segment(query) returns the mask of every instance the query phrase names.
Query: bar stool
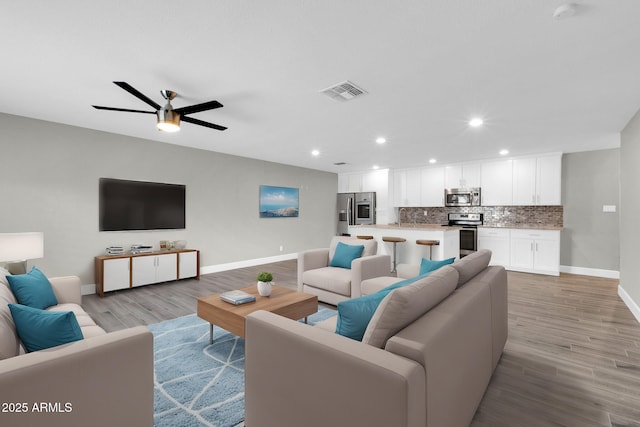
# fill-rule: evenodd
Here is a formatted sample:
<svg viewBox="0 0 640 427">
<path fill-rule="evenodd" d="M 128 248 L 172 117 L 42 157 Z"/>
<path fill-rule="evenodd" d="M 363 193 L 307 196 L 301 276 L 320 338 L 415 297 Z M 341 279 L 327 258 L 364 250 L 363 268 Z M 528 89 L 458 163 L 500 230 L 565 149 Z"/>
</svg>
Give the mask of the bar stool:
<svg viewBox="0 0 640 427">
<path fill-rule="evenodd" d="M 418 239 L 417 241 L 416 239 L 416 244 L 420 245 L 424 245 L 429 247 L 429 260 L 433 259 L 432 258 L 432 247 L 435 246 L 439 245 L 439 241 L 438 240 L 434 240 Z"/>
<path fill-rule="evenodd" d="M 393 243 L 393 269 L 390 273 L 396 273 L 396 268 L 397 264 L 396 255 L 397 254 L 396 247 L 397 243 L 401 243 L 406 242 L 406 238 L 397 237 L 393 237 L 383 236 L 382 239 L 383 242 L 389 242 Z"/>
<path fill-rule="evenodd" d="M 358 238 L 356 239 L 368 240 L 372 240 L 374 238 L 373 236 L 365 235 L 360 235 L 356 236 Z"/>
</svg>

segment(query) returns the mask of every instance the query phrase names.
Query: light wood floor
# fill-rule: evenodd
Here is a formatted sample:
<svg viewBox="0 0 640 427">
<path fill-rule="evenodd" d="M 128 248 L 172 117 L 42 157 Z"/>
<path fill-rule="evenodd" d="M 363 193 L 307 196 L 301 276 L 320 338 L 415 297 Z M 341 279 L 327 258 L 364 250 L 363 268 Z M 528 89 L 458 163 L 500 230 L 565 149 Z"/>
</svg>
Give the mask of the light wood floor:
<svg viewBox="0 0 640 427">
<path fill-rule="evenodd" d="M 619 281 L 572 275 L 555 277 L 509 272 L 509 338 L 500 362 L 472 423 L 474 427 L 600 426 L 623 427 L 640 427 L 640 325 L 616 294 Z M 259 271 L 273 271 L 276 283 L 295 288 L 296 278 L 296 260 L 206 275 L 200 281 L 190 280 L 111 293 L 102 299 L 95 295 L 84 297 L 83 305 L 95 320 L 108 331 L 157 322 L 196 312 L 196 297 L 243 287 L 253 283 Z"/>
</svg>

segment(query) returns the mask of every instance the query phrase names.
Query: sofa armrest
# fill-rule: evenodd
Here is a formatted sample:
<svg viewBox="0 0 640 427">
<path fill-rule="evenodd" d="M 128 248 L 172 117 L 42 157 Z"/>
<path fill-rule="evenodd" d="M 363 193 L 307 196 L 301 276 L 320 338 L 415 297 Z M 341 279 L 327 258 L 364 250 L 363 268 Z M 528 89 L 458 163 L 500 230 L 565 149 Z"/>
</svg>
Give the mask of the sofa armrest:
<svg viewBox="0 0 640 427">
<path fill-rule="evenodd" d="M 302 274 L 306 271 L 326 267 L 329 265 L 329 248 L 316 249 L 308 250 L 298 253 L 297 273 L 297 290 L 301 292 L 302 290 Z"/>
<path fill-rule="evenodd" d="M 75 276 L 65 276 L 61 277 L 48 278 L 51 284 L 55 295 L 59 303 L 72 303 L 80 305 L 82 301 L 81 288 L 81 281 L 79 277 Z"/>
<path fill-rule="evenodd" d="M 406 279 L 415 277 L 420 274 L 420 265 L 406 264 L 397 264 L 397 277 Z"/>
<path fill-rule="evenodd" d="M 247 316 L 245 350 L 245 421 L 247 426 L 276 427 L 324 427 L 332 425 L 379 427 L 423 427 L 426 423 L 424 368 L 415 362 L 354 340 L 264 311 L 258 311 Z"/>
<path fill-rule="evenodd" d="M 86 339 L 62 346 L 18 356 L 0 361 L 0 402 L 26 403 L 27 413 L 1 413 L 2 427 L 33 425 L 62 426 L 153 426 L 153 336 L 146 327 L 137 327 Z M 42 403 L 59 406 L 40 412 L 33 411 L 33 405 Z"/>
<path fill-rule="evenodd" d="M 361 281 L 369 279 L 384 276 L 388 276 L 390 272 L 391 259 L 389 255 L 374 255 L 358 258 L 352 261 L 351 268 L 352 272 L 351 285 L 351 298 L 356 298 L 362 296 L 361 287 Z"/>
</svg>

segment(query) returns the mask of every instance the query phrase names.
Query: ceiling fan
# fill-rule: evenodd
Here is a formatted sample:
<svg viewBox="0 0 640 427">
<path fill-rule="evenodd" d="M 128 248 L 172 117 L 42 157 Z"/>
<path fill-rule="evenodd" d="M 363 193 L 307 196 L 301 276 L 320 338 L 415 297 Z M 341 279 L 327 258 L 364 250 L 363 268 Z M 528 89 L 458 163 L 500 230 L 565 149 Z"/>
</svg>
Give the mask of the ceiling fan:
<svg viewBox="0 0 640 427">
<path fill-rule="evenodd" d="M 117 81 L 113 82 L 120 87 L 154 108 L 156 111 L 149 111 L 108 107 L 93 105 L 95 109 L 152 114 L 156 114 L 157 118 L 157 128 L 162 131 L 171 132 L 179 131 L 181 121 L 190 123 L 222 131 L 228 129 L 226 127 L 186 116 L 190 114 L 222 107 L 223 105 L 217 101 L 212 101 L 174 109 L 170 102 L 177 96 L 176 92 L 169 90 L 161 90 L 160 92 L 167 102 L 164 108 L 125 82 Z"/>
</svg>

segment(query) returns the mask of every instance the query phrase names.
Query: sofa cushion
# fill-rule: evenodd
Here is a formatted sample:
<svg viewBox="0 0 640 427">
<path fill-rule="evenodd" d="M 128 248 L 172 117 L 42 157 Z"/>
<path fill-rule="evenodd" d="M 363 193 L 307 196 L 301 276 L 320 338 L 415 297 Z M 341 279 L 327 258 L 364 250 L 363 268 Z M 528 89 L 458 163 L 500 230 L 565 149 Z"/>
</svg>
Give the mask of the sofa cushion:
<svg viewBox="0 0 640 427">
<path fill-rule="evenodd" d="M 20 343 L 15 328 L 12 316 L 9 308 L 9 304 L 16 304 L 17 302 L 7 283 L 0 281 L 0 360 L 10 358 L 18 355 L 20 351 Z M 2 271 L 0 271 L 0 279 L 2 276 Z"/>
<path fill-rule="evenodd" d="M 395 289 L 384 298 L 375 312 L 365 331 L 362 342 L 383 349 L 388 339 L 423 315 L 451 294 L 456 288 L 458 281 L 458 272 L 450 266 L 445 266 L 420 279 L 409 285 Z"/>
<path fill-rule="evenodd" d="M 459 277 L 457 287 L 462 286 L 487 267 L 490 261 L 492 254 L 490 250 L 482 249 L 467 256 L 450 265 L 458 271 Z"/>
<path fill-rule="evenodd" d="M 44 274 L 38 268 L 34 267 L 29 273 L 20 275 L 11 275 L 7 276 L 11 289 L 19 304 L 25 305 L 33 308 L 42 309 L 59 304 L 53 290 L 51 284 Z"/>
<path fill-rule="evenodd" d="M 94 320 L 83 310 L 81 306 L 71 303 L 65 303 L 47 308 L 46 310 L 50 312 L 73 312 L 80 327 L 84 338 L 107 334 L 104 330 L 96 324 Z"/>
<path fill-rule="evenodd" d="M 381 302 L 389 293 L 398 288 L 406 286 L 419 280 L 427 276 L 418 276 L 413 278 L 397 281 L 391 284 L 375 293 L 344 301 L 339 302 L 337 306 L 338 310 L 337 322 L 335 332 L 339 334 L 356 340 L 361 341 L 369 323 Z"/>
<path fill-rule="evenodd" d="M 398 277 L 384 276 L 368 279 L 361 282 L 361 295 L 367 295 L 375 293 L 389 286 L 399 282 L 403 281 L 404 279 Z"/>
<path fill-rule="evenodd" d="M 338 267 L 342 268 L 351 269 L 351 264 L 354 259 L 359 258 L 362 254 L 364 249 L 364 245 L 348 245 L 342 242 L 338 242 L 336 249 L 332 258 L 331 257 L 330 266 L 333 267 Z"/>
<path fill-rule="evenodd" d="M 73 312 L 55 312 L 42 310 L 18 304 L 10 304 L 9 306 L 16 328 L 18 335 L 25 346 L 28 352 L 32 352 L 84 339 L 79 325 Z"/>
<path fill-rule="evenodd" d="M 349 245 L 363 245 L 364 249 L 361 256 L 363 257 L 377 254 L 377 241 L 372 239 L 373 240 L 364 240 L 355 238 L 348 236 L 334 236 L 331 241 L 329 249 L 329 260 L 333 259 L 334 254 L 337 246 L 339 242 Z"/>
<path fill-rule="evenodd" d="M 454 257 L 443 260 L 436 261 L 423 258 L 421 262 L 419 276 L 429 272 L 434 271 L 446 265 L 453 263 L 456 257 Z"/>
<path fill-rule="evenodd" d="M 304 284 L 320 289 L 346 296 L 350 296 L 351 286 L 351 270 L 337 267 L 324 267 L 318 269 L 308 270 L 303 273 L 302 280 Z"/>
<path fill-rule="evenodd" d="M 6 276 L 10 275 L 10 272 L 4 268 L 5 267 L 0 266 L 0 284 L 3 284 L 8 287 L 10 286 L 8 280 L 7 282 Z"/>
</svg>

